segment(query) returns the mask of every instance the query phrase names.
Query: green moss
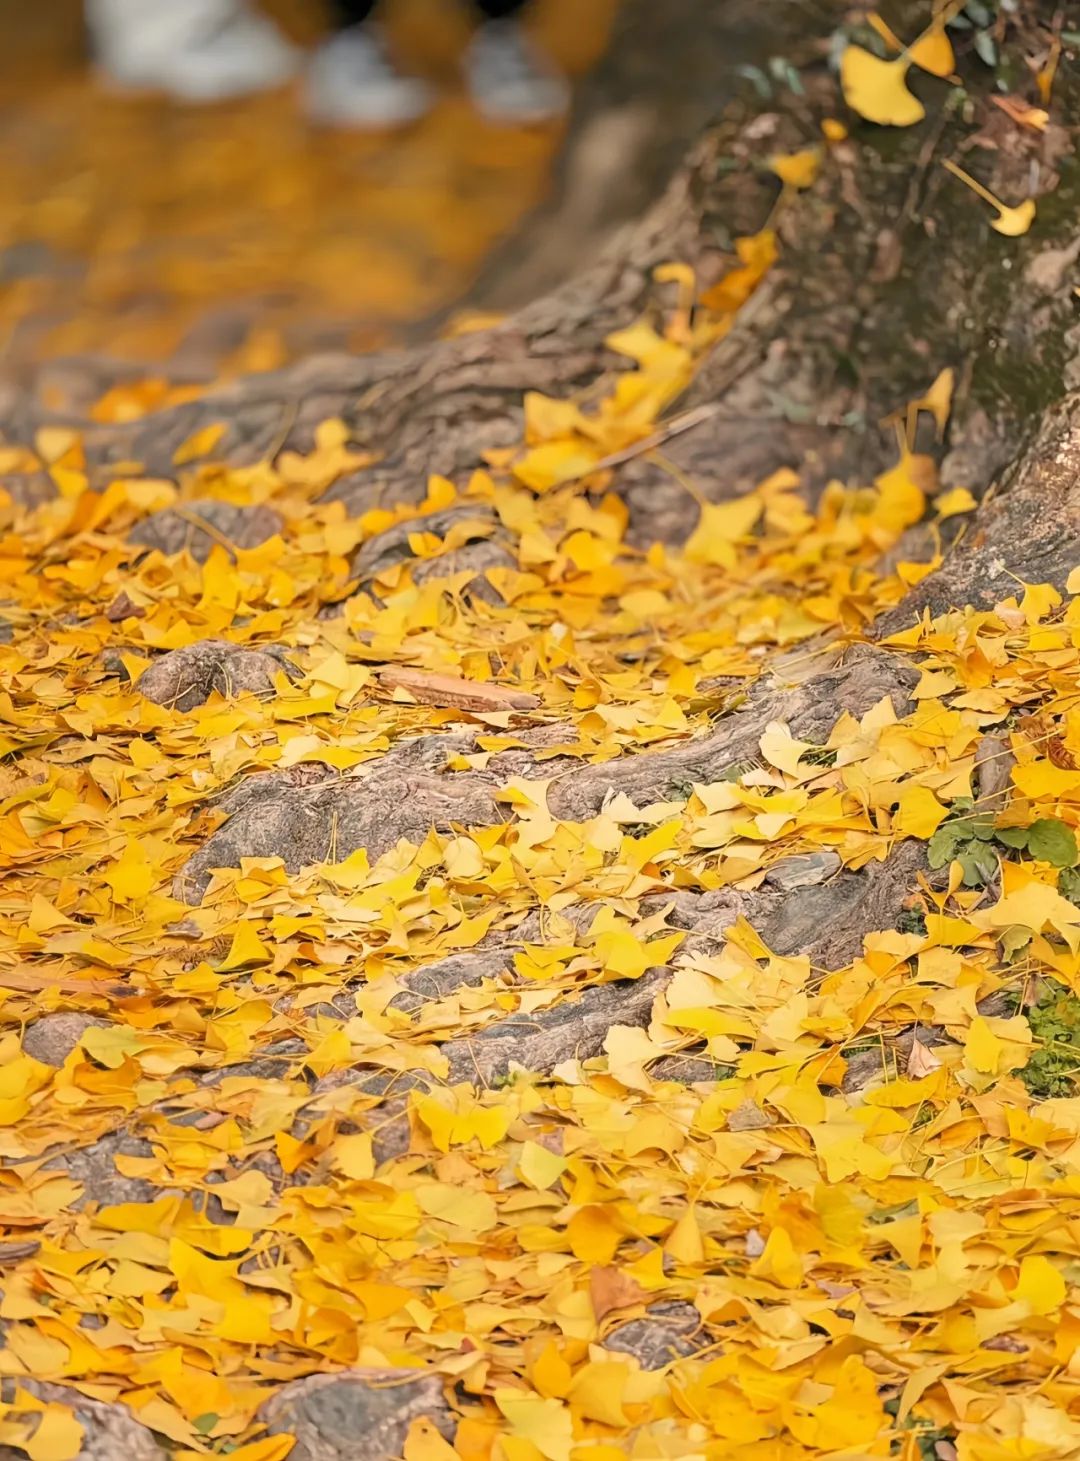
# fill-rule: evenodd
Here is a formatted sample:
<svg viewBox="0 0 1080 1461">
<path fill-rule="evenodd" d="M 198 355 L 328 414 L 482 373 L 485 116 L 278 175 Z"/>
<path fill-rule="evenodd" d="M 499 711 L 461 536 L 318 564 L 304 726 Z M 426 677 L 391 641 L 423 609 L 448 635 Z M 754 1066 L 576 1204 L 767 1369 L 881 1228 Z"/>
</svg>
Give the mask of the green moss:
<svg viewBox="0 0 1080 1461">
<path fill-rule="evenodd" d="M 811 746 L 800 758 L 803 764 L 818 766 L 831 769 L 835 764 L 837 759 L 837 751 L 831 748 Z"/>
<path fill-rule="evenodd" d="M 972 381 L 972 398 L 991 416 L 1003 413 L 1016 418 L 1037 422 L 1041 415 L 1061 399 L 1064 375 L 1072 353 L 1067 340 L 1067 330 L 1073 314 L 1068 306 L 1055 306 L 1048 315 L 1034 349 L 1027 340 L 1014 347 L 999 339 L 997 345 L 984 348 L 978 358 Z"/>
<path fill-rule="evenodd" d="M 1036 1046 L 1025 1067 L 1018 1072 L 1029 1092 L 1036 1098 L 1071 1097 L 1080 1089 L 1080 997 L 1054 986 L 1046 990 L 1028 1012 L 1028 1019 Z"/>
<path fill-rule="evenodd" d="M 925 912 L 919 908 L 902 909 L 896 920 L 896 930 L 903 934 L 912 934 L 925 937 L 927 933 L 927 928 Z"/>
<path fill-rule="evenodd" d="M 1047 298 L 1046 310 L 1031 337 L 1022 331 L 1015 340 L 999 337 L 980 352 L 972 380 L 972 397 L 990 414 L 1003 411 L 1015 419 L 1035 419 L 1061 399 L 1065 372 L 1073 353 L 1066 336 L 1075 319 L 1074 302 L 1064 289 L 1060 299 Z M 1062 159 L 1059 185 L 1039 198 L 1037 219 L 1031 234 L 1013 244 L 989 232 L 987 241 L 998 257 L 987 252 L 987 268 L 974 272 L 975 291 L 972 304 L 990 320 L 1003 318 L 1007 310 L 1010 275 L 1020 289 L 1022 273 L 1032 256 L 1049 248 L 1064 246 L 1073 240 L 1080 203 L 1080 163 L 1074 154 Z M 1011 259 L 1012 267 L 1007 273 L 1000 267 L 1004 259 Z"/>
</svg>

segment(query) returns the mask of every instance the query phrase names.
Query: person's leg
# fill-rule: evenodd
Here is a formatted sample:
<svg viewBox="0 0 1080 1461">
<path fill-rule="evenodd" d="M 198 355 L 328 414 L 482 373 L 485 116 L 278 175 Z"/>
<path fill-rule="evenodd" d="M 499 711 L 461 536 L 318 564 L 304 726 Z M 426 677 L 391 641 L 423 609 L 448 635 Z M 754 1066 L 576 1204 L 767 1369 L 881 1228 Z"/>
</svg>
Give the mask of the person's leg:
<svg viewBox="0 0 1080 1461">
<path fill-rule="evenodd" d="M 431 106 L 432 96 L 425 82 L 397 71 L 375 14 L 380 0 L 331 0 L 337 31 L 316 50 L 307 69 L 306 96 L 308 112 L 317 120 L 332 124 L 378 129 L 406 124 L 421 117 Z"/>
<path fill-rule="evenodd" d="M 569 89 L 566 82 L 537 47 L 523 26 L 521 16 L 530 0 L 473 0 L 481 21 L 465 58 L 465 72 L 474 101 L 480 111 L 491 120 L 512 123 L 535 123 L 551 120 L 565 112 L 569 101 Z"/>
<path fill-rule="evenodd" d="M 490 20 L 510 18 L 523 11 L 531 0 L 475 0 L 476 8 L 482 17 Z"/>
<path fill-rule="evenodd" d="M 124 85 L 161 89 L 187 101 L 211 102 L 279 85 L 295 70 L 295 53 L 267 19 L 249 8 L 244 0 L 86 0 L 86 17 L 95 60 L 110 78 Z"/>
<path fill-rule="evenodd" d="M 342 29 L 361 24 L 370 19 L 376 10 L 379 0 L 332 0 L 332 10 L 337 26 Z"/>
</svg>

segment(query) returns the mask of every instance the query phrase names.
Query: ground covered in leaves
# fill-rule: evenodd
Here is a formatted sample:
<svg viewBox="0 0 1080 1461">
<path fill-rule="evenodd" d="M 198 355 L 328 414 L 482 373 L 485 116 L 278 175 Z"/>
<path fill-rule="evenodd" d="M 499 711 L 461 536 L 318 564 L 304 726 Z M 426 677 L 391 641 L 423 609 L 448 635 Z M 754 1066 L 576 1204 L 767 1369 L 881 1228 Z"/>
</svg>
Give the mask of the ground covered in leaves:
<svg viewBox="0 0 1080 1461">
<path fill-rule="evenodd" d="M 765 286 L 778 252 L 774 212 L 709 289 L 678 263 L 661 271 L 667 308 L 608 339 L 624 365 L 572 399 L 527 395 L 521 439 L 453 477 L 431 476 L 423 501 L 351 511 L 346 491 L 375 465 L 342 419 L 323 422 L 312 450 L 278 449 L 249 467 L 215 459 L 222 431 L 205 428 L 180 446 L 168 476 L 94 465 L 76 428 L 53 425 L 3 450 L 3 472 L 49 479 L 46 501 L 3 501 L 0 840 L 9 870 L 0 900 L 0 1454 L 50 1461 L 74 1457 L 551 1461 L 890 1456 L 991 1461 L 1080 1455 L 1080 1001 L 1080 705 L 1080 572 L 917 615 L 908 596 L 934 581 L 949 542 L 986 537 L 966 488 L 937 489 L 933 446 L 947 426 L 955 376 L 927 361 L 926 394 L 897 408 L 895 464 L 875 479 L 812 489 L 791 469 L 719 504 L 670 464 L 697 517 L 685 542 L 656 541 L 617 490 L 624 461 L 662 450 L 673 407 Z M 839 161 L 847 127 L 830 117 L 802 153 L 760 157 L 784 208 Z M 1009 575 L 995 556 L 978 587 Z"/>
</svg>

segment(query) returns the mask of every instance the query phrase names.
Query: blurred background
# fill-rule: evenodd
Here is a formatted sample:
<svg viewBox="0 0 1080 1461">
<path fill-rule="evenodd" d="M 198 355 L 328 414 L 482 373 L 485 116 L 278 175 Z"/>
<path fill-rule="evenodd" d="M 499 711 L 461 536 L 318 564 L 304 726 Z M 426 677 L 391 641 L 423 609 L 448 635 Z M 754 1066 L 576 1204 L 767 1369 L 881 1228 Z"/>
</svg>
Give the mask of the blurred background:
<svg viewBox="0 0 1080 1461">
<path fill-rule="evenodd" d="M 146 365 L 168 362 L 170 381 L 269 369 L 323 348 L 373 349 L 404 340 L 419 330 L 454 328 L 452 306 L 466 296 L 496 244 L 520 225 L 550 192 L 567 122 L 531 126 L 497 125 L 484 121 L 464 95 L 458 64 L 470 31 L 467 7 L 444 0 L 393 0 L 385 17 L 404 65 L 437 84 L 440 99 L 429 116 L 401 130 L 370 133 L 315 126 L 304 117 L 295 86 L 210 106 L 185 106 L 151 94 L 125 95 L 105 86 L 89 66 L 81 0 L 0 0 L 0 374 L 10 380 L 41 362 L 88 354 L 141 367 L 126 385 L 133 411 L 170 387 Z M 577 85 L 596 70 L 610 42 L 618 0 L 537 0 L 528 20 L 538 42 Z M 264 0 L 263 7 L 298 44 L 314 46 L 330 21 L 319 0 Z M 123 415 L 126 403 L 117 396 L 110 409 Z"/>
</svg>

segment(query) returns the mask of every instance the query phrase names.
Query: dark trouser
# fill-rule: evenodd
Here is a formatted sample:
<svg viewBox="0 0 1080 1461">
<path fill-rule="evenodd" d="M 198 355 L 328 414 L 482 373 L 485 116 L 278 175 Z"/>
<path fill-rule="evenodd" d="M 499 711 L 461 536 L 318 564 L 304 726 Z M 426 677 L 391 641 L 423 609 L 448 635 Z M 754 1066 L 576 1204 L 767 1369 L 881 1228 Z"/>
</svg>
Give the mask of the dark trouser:
<svg viewBox="0 0 1080 1461">
<path fill-rule="evenodd" d="M 333 8 L 339 24 L 343 26 L 350 26 L 361 23 L 369 18 L 378 6 L 381 0 L 333 0 Z M 520 12 L 530 0 L 471 0 L 483 18 L 496 19 L 508 17 Z"/>
</svg>

